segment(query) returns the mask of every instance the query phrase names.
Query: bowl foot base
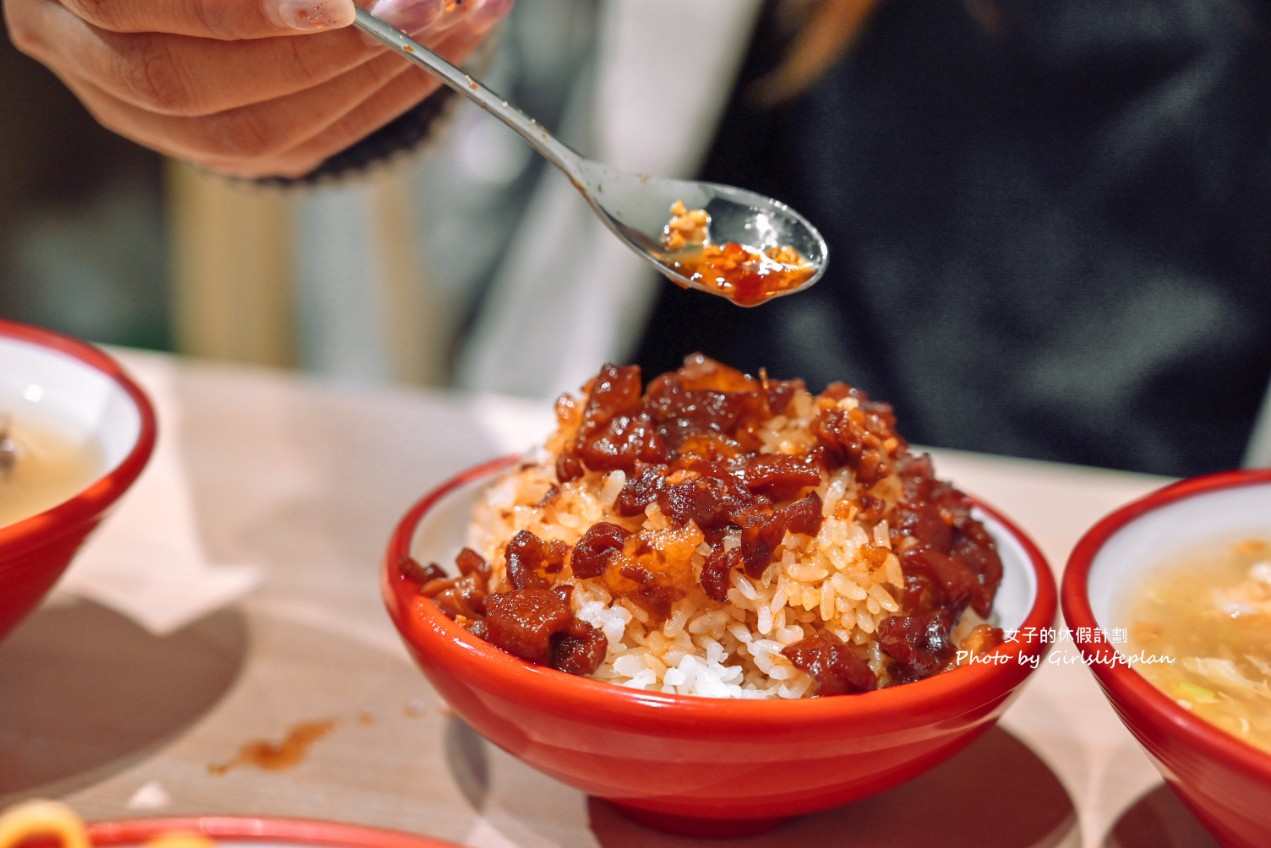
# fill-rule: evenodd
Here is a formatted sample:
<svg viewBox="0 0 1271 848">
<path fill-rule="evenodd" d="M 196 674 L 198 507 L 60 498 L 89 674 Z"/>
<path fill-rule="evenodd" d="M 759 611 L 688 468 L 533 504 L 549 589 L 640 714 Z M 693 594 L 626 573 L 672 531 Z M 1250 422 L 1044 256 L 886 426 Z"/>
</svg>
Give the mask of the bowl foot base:
<svg viewBox="0 0 1271 848">
<path fill-rule="evenodd" d="M 772 830 L 789 820 L 791 816 L 782 816 L 759 818 L 715 818 L 684 816 L 641 808 L 614 801 L 604 801 L 628 819 L 651 828 L 679 835 L 701 838 L 733 838 L 758 834 Z"/>
</svg>

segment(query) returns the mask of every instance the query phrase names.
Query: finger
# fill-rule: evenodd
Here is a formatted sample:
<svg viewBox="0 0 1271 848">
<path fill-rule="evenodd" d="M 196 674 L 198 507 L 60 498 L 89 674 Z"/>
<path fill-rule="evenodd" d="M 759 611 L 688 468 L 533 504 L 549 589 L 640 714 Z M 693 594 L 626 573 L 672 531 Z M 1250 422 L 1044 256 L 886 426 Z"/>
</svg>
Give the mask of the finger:
<svg viewBox="0 0 1271 848">
<path fill-rule="evenodd" d="M 56 4 L 40 0 L 22 16 L 29 24 L 14 34 L 15 45 L 48 67 L 60 69 L 61 76 L 77 78 L 81 84 L 105 91 L 113 97 L 154 112 L 190 117 L 213 114 L 289 95 L 323 84 L 385 51 L 350 32 L 333 32 L 307 39 L 279 38 L 226 42 L 183 36 L 163 36 L 145 33 L 121 34 L 86 25 Z M 466 17 L 468 29 L 484 32 L 502 15 L 511 4 L 506 0 L 489 0 Z M 442 35 L 421 38 L 435 43 Z"/>
<path fill-rule="evenodd" d="M 331 126 L 390 81 L 410 70 L 396 57 L 382 55 L 319 87 L 262 103 L 197 117 L 159 114 L 120 99 L 80 78 L 67 83 L 89 107 L 95 118 L 107 128 L 174 157 L 198 163 L 214 161 L 257 162 L 266 170 L 283 152 L 297 146 Z"/>
<path fill-rule="evenodd" d="M 113 33 L 88 26 L 54 3 L 38 2 L 23 17 L 29 23 L 13 36 L 20 49 L 45 65 L 135 106 L 164 114 L 199 116 L 273 99 L 317 86 L 358 66 L 377 53 L 352 32 L 334 32 L 307 39 L 281 38 L 226 42 L 182 36 Z M 26 31 L 40 34 L 27 38 Z"/>
<path fill-rule="evenodd" d="M 151 32 L 187 35 L 228 41 L 271 37 L 290 32 L 307 32 L 346 27 L 354 21 L 354 0 L 164 0 L 58 0 L 73 14 L 98 28 L 121 33 Z M 434 24 L 451 27 L 455 20 L 471 16 L 485 3 L 479 0 L 376 0 L 371 11 L 406 32 L 421 33 Z"/>
<path fill-rule="evenodd" d="M 407 68 L 404 72 L 370 97 L 360 102 L 351 110 L 313 137 L 282 153 L 277 158 L 272 175 L 297 177 L 308 173 L 336 153 L 347 149 L 374 131 L 379 129 L 416 106 L 440 87 L 440 83 L 415 69 Z M 271 175 L 258 169 L 236 172 L 241 176 L 261 177 Z M 216 168 L 216 163 L 210 163 L 210 167 Z"/>
<path fill-rule="evenodd" d="M 262 170 L 254 165 L 245 166 L 243 162 L 205 160 L 202 164 L 214 170 L 233 175 L 251 177 L 272 176 L 303 176 L 332 155 L 347 148 L 406 112 L 436 91 L 440 84 L 433 76 L 407 64 L 404 73 L 396 76 L 373 95 L 364 99 L 336 121 L 300 144 L 276 156 L 272 164 L 275 170 Z M 437 48 L 437 52 L 453 63 L 461 64 L 484 37 L 484 31 L 465 30 L 454 34 Z"/>
<path fill-rule="evenodd" d="M 180 34 L 222 40 L 250 39 L 277 36 L 287 31 L 312 31 L 346 26 L 352 23 L 355 10 L 353 0 L 160 0 L 58 0 L 74 15 L 99 28 L 120 33 L 139 33 L 146 32 Z"/>
<path fill-rule="evenodd" d="M 408 111 L 437 90 L 440 84 L 407 69 L 383 88 L 360 102 L 348 113 L 313 137 L 287 150 L 278 152 L 267 161 L 234 159 L 209 159 L 198 163 L 211 170 L 229 176 L 258 179 L 268 177 L 298 178 L 310 173 L 326 160 L 351 146 Z"/>
<path fill-rule="evenodd" d="M 200 117 L 159 114 L 126 101 L 81 76 L 59 74 L 101 124 L 122 135 L 169 156 L 203 164 L 226 173 L 246 176 L 299 175 L 401 114 L 437 89 L 438 81 L 392 54 L 383 54 L 341 76 L 339 86 L 327 84 L 267 102 Z M 482 28 L 463 28 L 438 45 L 439 53 L 460 64 L 498 19 L 491 14 Z M 23 0 L 10 0 L 10 6 Z"/>
</svg>

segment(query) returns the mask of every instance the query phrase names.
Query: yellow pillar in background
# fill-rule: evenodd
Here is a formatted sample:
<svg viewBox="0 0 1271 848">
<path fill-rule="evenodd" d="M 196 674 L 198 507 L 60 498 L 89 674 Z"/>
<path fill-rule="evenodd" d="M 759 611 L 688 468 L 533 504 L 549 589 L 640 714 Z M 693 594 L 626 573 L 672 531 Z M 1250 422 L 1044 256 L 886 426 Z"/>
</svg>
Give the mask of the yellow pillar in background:
<svg viewBox="0 0 1271 848">
<path fill-rule="evenodd" d="M 268 365 L 292 367 L 296 364 L 295 311 L 292 284 L 292 198 L 284 191 L 218 177 L 173 161 L 167 165 L 167 209 L 172 249 L 171 270 L 174 345 L 178 353 Z"/>
<path fill-rule="evenodd" d="M 322 188 L 279 188 L 221 178 L 173 161 L 167 166 L 167 215 L 172 251 L 170 266 L 174 348 L 180 354 L 284 367 L 303 367 L 301 360 L 295 225 L 306 192 Z M 374 330 L 367 342 L 384 365 L 383 379 L 412 385 L 442 385 L 446 382 L 448 354 L 455 330 L 452 310 L 437 290 L 414 234 L 417 226 L 408 182 L 400 168 L 384 167 L 358 176 L 357 186 L 366 204 L 354 204 L 349 213 L 367 216 L 358 228 L 366 233 L 368 261 L 362 273 L 347 283 L 358 288 L 372 314 Z"/>
</svg>

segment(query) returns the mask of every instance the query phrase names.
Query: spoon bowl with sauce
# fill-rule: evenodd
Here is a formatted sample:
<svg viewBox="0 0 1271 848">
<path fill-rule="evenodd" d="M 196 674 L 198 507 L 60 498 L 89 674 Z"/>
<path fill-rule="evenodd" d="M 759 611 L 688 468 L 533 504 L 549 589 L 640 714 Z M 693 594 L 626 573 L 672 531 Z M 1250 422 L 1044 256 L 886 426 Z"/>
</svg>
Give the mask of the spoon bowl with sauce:
<svg viewBox="0 0 1271 848">
<path fill-rule="evenodd" d="M 382 20 L 359 8 L 354 25 L 421 67 L 510 127 L 567 176 L 609 230 L 662 274 L 679 285 L 722 296 L 741 306 L 752 306 L 805 289 L 821 278 L 828 261 L 828 248 L 823 237 L 809 221 L 788 205 L 750 190 L 714 183 L 658 177 L 623 171 L 579 155 L 548 132 L 544 127 L 469 75 Z M 710 221 L 710 240 L 673 250 L 665 238 L 676 205 L 693 210 L 704 210 Z"/>
</svg>

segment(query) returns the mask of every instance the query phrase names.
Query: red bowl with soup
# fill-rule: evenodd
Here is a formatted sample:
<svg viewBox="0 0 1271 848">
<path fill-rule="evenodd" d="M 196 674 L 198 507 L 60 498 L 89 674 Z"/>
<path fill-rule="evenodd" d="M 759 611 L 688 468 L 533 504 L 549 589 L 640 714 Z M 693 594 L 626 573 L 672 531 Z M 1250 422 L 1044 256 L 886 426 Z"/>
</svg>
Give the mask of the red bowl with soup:
<svg viewBox="0 0 1271 848">
<path fill-rule="evenodd" d="M 1204 476 L 1170 485 L 1116 510 L 1092 527 L 1076 544 L 1062 577 L 1061 597 L 1063 613 L 1077 645 L 1118 716 L 1143 747 L 1166 781 L 1198 819 L 1224 844 L 1250 847 L 1271 845 L 1271 611 L 1271 470 L 1243 470 Z"/>
<path fill-rule="evenodd" d="M 82 544 L 139 476 L 152 454 L 156 436 L 155 410 L 144 392 L 111 356 L 91 344 L 41 328 L 0 320 L 0 503 L 0 631 L 1 639 L 35 608 L 67 568 Z"/>
</svg>

